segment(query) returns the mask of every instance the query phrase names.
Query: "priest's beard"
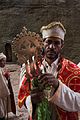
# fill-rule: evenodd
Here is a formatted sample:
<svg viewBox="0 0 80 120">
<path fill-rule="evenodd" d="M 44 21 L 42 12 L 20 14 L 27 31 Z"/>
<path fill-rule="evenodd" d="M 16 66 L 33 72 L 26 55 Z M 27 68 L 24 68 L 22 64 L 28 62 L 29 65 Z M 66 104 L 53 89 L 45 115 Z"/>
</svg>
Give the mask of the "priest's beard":
<svg viewBox="0 0 80 120">
<path fill-rule="evenodd" d="M 58 55 L 55 55 L 55 57 L 49 56 L 47 58 L 53 61 L 55 61 L 58 57 Z"/>
</svg>

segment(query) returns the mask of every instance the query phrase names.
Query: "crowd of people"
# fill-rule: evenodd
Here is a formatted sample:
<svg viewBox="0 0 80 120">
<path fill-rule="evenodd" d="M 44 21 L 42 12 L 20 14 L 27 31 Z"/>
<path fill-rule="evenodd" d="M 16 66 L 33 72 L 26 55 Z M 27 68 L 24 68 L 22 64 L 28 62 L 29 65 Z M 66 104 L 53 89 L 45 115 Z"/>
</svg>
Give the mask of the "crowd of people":
<svg viewBox="0 0 80 120">
<path fill-rule="evenodd" d="M 53 120 L 79 120 L 80 116 L 79 117 L 80 107 L 80 70 L 79 65 L 77 65 L 71 61 L 63 57 L 62 53 L 61 55 L 61 50 L 63 49 L 65 41 L 65 38 L 66 30 L 63 25 L 59 22 L 53 22 L 43 27 L 42 27 L 40 31 L 41 31 L 43 40 L 44 48 L 44 56 L 41 63 L 42 63 L 43 67 L 44 65 L 43 70 L 45 67 L 45 72 L 41 74 L 38 76 L 38 80 L 40 81 L 42 88 L 47 87 L 49 86 L 51 90 L 49 100 L 48 98 L 49 105 L 49 109 L 51 114 L 50 119 Z M 20 108 L 24 105 L 28 110 L 30 117 L 29 115 L 29 120 L 34 119 L 32 120 L 37 120 L 36 109 L 37 109 L 37 105 L 42 101 L 45 96 L 44 95 L 44 91 L 40 89 L 29 91 L 28 86 L 28 82 L 26 82 L 28 78 L 31 75 L 26 76 L 26 64 L 22 65 L 20 77 L 21 80 L 18 93 L 18 104 Z M 0 120 L 5 120 L 5 117 L 8 112 L 11 111 L 15 114 L 16 114 L 16 109 L 14 100 L 14 96 L 10 81 L 10 77 L 8 73 L 4 73 L 2 69 L 5 65 L 6 60 L 6 56 L 2 53 L 0 53 L 0 97 Z M 32 69 L 34 69 L 34 64 L 33 67 Z M 33 64 L 32 62 L 31 66 Z M 10 102 L 10 107 L 9 105 Z"/>
</svg>

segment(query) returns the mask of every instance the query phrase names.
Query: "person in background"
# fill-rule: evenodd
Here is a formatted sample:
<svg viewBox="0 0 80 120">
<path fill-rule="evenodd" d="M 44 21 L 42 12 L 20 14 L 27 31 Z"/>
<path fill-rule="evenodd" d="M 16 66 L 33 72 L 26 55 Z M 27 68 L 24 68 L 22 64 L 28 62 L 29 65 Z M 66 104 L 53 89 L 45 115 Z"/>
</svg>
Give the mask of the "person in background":
<svg viewBox="0 0 80 120">
<path fill-rule="evenodd" d="M 0 53 L 0 120 L 5 120 L 6 116 L 8 120 L 8 112 L 14 112 L 12 113 L 16 114 L 16 109 L 15 105 L 14 96 L 11 84 L 10 80 L 10 76 L 8 71 L 4 71 L 3 68 L 5 67 L 6 61 L 6 56 L 2 53 Z"/>
</svg>

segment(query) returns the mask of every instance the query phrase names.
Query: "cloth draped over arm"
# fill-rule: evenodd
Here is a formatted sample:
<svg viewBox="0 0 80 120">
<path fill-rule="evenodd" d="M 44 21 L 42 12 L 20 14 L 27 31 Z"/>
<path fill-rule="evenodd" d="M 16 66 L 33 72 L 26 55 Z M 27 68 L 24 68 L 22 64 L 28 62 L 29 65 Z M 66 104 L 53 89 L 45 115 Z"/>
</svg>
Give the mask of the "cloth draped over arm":
<svg viewBox="0 0 80 120">
<path fill-rule="evenodd" d="M 57 105 L 62 108 L 68 111 L 80 111 L 80 93 L 76 92 L 75 92 L 68 87 L 60 81 L 60 84 L 58 89 L 51 99 L 51 101 L 52 101 Z"/>
</svg>

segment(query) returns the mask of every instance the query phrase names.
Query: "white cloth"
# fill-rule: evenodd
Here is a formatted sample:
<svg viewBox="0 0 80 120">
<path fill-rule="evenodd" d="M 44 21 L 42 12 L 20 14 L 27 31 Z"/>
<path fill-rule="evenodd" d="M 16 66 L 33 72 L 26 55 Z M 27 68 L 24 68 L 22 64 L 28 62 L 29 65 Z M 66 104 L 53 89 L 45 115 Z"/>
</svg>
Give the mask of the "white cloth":
<svg viewBox="0 0 80 120">
<path fill-rule="evenodd" d="M 25 63 L 23 63 L 20 71 L 20 81 L 19 88 L 22 84 L 22 82 L 24 79 L 26 71 L 26 67 Z"/>
<path fill-rule="evenodd" d="M 6 59 L 6 56 L 2 53 L 0 53 L 0 61 L 2 59 Z"/>
<path fill-rule="evenodd" d="M 80 62 L 76 65 L 79 67 L 80 67 Z"/>
<path fill-rule="evenodd" d="M 6 80 L 2 73 L 2 69 L 0 66 L 0 117 L 2 117 L 6 116 L 7 111 L 8 112 L 11 112 L 11 108 L 10 99 L 10 94 L 9 90 L 7 86 Z"/>
<path fill-rule="evenodd" d="M 60 81 L 60 84 L 58 89 L 51 99 L 50 100 L 50 101 L 55 103 L 57 105 L 65 110 L 73 112 L 71 111 L 80 111 L 80 93 L 72 91 L 72 90 Z"/>
<path fill-rule="evenodd" d="M 32 116 L 32 107 L 31 96 L 30 95 L 26 98 L 25 102 L 29 115 Z"/>
<path fill-rule="evenodd" d="M 50 67 L 49 65 L 45 60 L 45 58 L 42 63 L 43 64 L 45 68 L 47 73 L 50 73 L 54 75 L 56 79 L 58 72 L 57 71 L 57 67 L 59 66 L 57 66 L 59 58 L 55 60 L 51 65 Z"/>
</svg>

